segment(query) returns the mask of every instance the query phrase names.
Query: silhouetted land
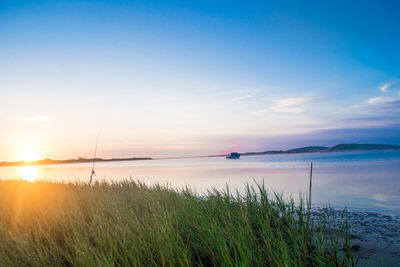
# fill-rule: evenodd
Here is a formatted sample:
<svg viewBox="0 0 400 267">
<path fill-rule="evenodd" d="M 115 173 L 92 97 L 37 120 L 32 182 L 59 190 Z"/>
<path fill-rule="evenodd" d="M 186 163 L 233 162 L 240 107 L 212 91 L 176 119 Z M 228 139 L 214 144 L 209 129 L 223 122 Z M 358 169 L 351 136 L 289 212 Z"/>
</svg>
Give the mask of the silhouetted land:
<svg viewBox="0 0 400 267">
<path fill-rule="evenodd" d="M 3 166 L 12 166 L 33 165 L 42 165 L 59 164 L 78 163 L 82 163 L 93 162 L 94 158 L 78 158 L 78 159 L 56 160 L 50 159 L 46 159 L 35 161 L 28 161 L 6 162 L 0 162 L 0 167 Z M 98 162 L 122 161 L 141 160 L 150 160 L 153 158 L 147 157 L 133 157 L 131 158 L 116 158 L 108 159 L 96 158 L 95 161 Z"/>
<path fill-rule="evenodd" d="M 331 147 L 317 146 L 310 146 L 292 149 L 284 151 L 282 150 L 278 150 L 259 152 L 251 152 L 241 153 L 242 156 L 251 155 L 279 154 L 285 154 L 304 153 L 339 152 L 347 152 L 362 151 L 385 150 L 395 150 L 400 149 L 400 146 L 383 144 L 339 144 Z"/>
</svg>

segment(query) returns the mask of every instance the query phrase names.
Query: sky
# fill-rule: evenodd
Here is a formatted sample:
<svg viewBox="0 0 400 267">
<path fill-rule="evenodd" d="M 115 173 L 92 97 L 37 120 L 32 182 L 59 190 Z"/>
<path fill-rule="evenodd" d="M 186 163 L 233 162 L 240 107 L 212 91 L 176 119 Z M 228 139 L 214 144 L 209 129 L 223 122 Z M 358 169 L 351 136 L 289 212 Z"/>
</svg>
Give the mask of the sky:
<svg viewBox="0 0 400 267">
<path fill-rule="evenodd" d="M 61 1 L 0 1 L 0 161 L 18 160 L 20 151 L 36 151 L 40 158 L 62 159 L 92 156 L 99 127 L 100 132 L 98 157 L 168 157 L 282 149 L 311 145 L 328 146 L 347 142 L 400 144 L 400 4 L 396 1 L 248 1 Z"/>
</svg>

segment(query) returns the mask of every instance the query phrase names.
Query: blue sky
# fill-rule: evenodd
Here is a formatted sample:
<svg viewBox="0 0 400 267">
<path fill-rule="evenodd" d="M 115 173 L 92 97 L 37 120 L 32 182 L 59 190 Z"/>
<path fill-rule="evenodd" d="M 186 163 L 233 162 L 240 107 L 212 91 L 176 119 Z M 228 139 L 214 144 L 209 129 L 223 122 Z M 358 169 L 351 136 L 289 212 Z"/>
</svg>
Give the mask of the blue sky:
<svg viewBox="0 0 400 267">
<path fill-rule="evenodd" d="M 400 143 L 400 37 L 400 5 L 394 1 L 337 1 L 329 3 L 320 1 L 302 3 L 294 1 L 63 1 L 1 1 L 0 6 L 0 73 L 1 107 L 0 160 L 12 160 L 20 148 L 31 147 L 39 151 L 42 157 L 62 158 L 91 155 L 99 122 L 103 120 L 99 155 L 105 157 L 132 156 L 168 156 L 210 154 L 233 150 L 243 151 L 277 149 L 305 145 L 328 145 L 343 142 Z"/>
</svg>

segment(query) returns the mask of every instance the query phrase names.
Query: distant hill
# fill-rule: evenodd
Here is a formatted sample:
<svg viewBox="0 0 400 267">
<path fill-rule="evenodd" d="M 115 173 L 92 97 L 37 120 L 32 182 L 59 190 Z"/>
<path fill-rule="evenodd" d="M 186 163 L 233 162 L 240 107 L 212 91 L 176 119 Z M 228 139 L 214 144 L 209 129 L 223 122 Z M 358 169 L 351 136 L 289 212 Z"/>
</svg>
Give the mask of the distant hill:
<svg viewBox="0 0 400 267">
<path fill-rule="evenodd" d="M 400 149 L 400 146 L 393 145 L 377 144 L 338 144 L 328 149 L 327 152 L 336 152 L 355 151 L 359 151 L 378 150 L 385 150 Z"/>
<path fill-rule="evenodd" d="M 282 150 L 267 151 L 261 152 L 250 152 L 240 153 L 242 156 L 261 155 L 286 154 L 302 153 L 333 152 L 343 152 L 360 151 L 383 150 L 391 150 L 400 149 L 400 146 L 395 145 L 379 144 L 339 144 L 332 147 L 316 146 L 310 146 L 292 149 L 284 151 Z M 226 155 L 221 155 L 224 156 Z"/>
<path fill-rule="evenodd" d="M 251 152 L 241 153 L 241 155 L 256 155 L 271 154 L 280 154 L 285 153 L 285 152 L 281 150 L 277 151 L 273 150 L 275 151 L 271 151 L 257 152 Z"/>
<path fill-rule="evenodd" d="M 285 151 L 285 153 L 306 153 L 317 152 L 321 152 L 325 151 L 329 149 L 328 147 L 318 146 L 309 146 L 305 147 L 292 149 Z"/>
</svg>

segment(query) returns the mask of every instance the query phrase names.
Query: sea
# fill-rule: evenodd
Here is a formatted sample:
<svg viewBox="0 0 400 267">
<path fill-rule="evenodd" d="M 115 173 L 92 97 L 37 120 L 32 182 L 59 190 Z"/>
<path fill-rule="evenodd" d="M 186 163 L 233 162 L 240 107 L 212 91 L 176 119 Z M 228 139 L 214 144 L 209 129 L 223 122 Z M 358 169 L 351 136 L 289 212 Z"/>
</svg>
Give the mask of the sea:
<svg viewBox="0 0 400 267">
<path fill-rule="evenodd" d="M 107 182 L 131 179 L 143 182 L 150 186 L 158 183 L 178 189 L 189 188 L 201 196 L 214 189 L 236 191 L 242 195 L 248 185 L 264 185 L 271 193 L 275 192 L 281 194 L 285 199 L 293 198 L 296 202 L 307 194 L 309 189 L 310 169 L 311 162 L 313 163 L 312 184 L 312 204 L 320 206 L 329 206 L 340 209 L 346 208 L 400 216 L 400 150 L 384 151 L 312 153 L 245 156 L 235 159 L 227 159 L 220 157 L 161 159 L 130 161 L 99 162 L 95 164 L 95 174 L 94 181 Z M 60 182 L 88 182 L 92 167 L 92 163 L 79 163 L 75 164 L 0 167 L 0 179 L 22 179 L 30 181 L 41 180 Z"/>
</svg>

